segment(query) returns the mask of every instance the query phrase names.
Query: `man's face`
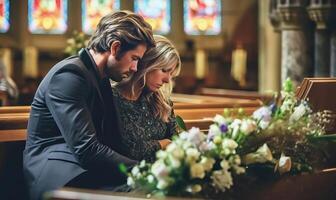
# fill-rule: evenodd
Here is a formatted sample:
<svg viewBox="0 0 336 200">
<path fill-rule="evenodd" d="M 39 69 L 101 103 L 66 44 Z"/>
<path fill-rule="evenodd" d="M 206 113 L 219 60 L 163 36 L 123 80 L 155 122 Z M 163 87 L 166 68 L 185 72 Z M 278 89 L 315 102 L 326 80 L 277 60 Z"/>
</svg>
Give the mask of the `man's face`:
<svg viewBox="0 0 336 200">
<path fill-rule="evenodd" d="M 147 49 L 145 45 L 139 44 L 135 49 L 125 52 L 119 60 L 116 59 L 116 53 L 118 50 L 120 46 L 119 45 L 115 46 L 112 45 L 111 52 L 111 53 L 108 58 L 107 61 L 106 67 L 104 71 L 106 75 L 116 82 L 120 82 L 123 79 L 128 77 L 132 74 L 137 71 L 137 66 L 138 62 L 143 56 L 146 50 Z"/>
</svg>

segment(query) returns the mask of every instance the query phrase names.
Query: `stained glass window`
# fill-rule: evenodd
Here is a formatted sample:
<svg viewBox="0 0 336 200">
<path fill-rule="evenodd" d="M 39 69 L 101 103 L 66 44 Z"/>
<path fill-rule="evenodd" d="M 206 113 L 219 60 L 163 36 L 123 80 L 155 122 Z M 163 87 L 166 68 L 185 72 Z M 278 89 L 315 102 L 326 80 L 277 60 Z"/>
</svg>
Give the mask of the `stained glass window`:
<svg viewBox="0 0 336 200">
<path fill-rule="evenodd" d="M 59 34 L 64 33 L 67 29 L 67 18 L 68 0 L 28 0 L 28 19 L 29 29 L 31 33 L 42 34 Z"/>
<path fill-rule="evenodd" d="M 170 0 L 160 0 L 162 1 L 154 0 L 135 0 L 134 4 L 135 12 L 139 14 L 144 17 L 144 18 L 152 27 L 154 32 L 156 33 L 163 34 L 167 34 L 170 30 Z"/>
<path fill-rule="evenodd" d="M 113 11 L 114 10 L 119 10 L 120 8 L 120 0 L 82 0 L 82 29 L 84 33 L 91 34 L 95 30 L 98 23 L 101 18 L 105 15 Z"/>
<path fill-rule="evenodd" d="M 202 34 L 207 35 L 215 35 L 220 33 L 221 29 L 221 0 L 184 0 L 184 29 L 187 34 L 194 35 L 198 35 Z"/>
<path fill-rule="evenodd" d="M 8 31 L 9 27 L 9 0 L 0 0 L 0 32 L 3 33 Z"/>
</svg>

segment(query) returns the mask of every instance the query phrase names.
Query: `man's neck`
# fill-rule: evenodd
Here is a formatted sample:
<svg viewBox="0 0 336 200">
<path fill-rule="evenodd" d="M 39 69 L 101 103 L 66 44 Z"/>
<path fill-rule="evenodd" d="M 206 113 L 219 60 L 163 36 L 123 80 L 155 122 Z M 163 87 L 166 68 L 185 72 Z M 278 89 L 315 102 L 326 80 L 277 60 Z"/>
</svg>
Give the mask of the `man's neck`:
<svg viewBox="0 0 336 200">
<path fill-rule="evenodd" d="M 90 54 L 94 60 L 95 64 L 96 62 L 97 69 L 99 73 L 100 78 L 105 78 L 106 74 L 105 76 L 104 69 L 106 65 L 109 53 L 110 52 L 101 53 L 95 52 L 95 51 L 91 49 L 89 50 Z"/>
</svg>

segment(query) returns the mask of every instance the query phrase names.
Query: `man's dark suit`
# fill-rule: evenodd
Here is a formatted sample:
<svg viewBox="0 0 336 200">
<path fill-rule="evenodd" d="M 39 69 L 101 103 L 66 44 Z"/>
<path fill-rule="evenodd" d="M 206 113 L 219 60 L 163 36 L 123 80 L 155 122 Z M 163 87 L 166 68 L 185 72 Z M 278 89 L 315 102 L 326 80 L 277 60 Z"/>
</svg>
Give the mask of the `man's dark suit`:
<svg viewBox="0 0 336 200">
<path fill-rule="evenodd" d="M 24 156 L 24 171 L 27 181 L 32 199 L 40 199 L 43 192 L 61 187 L 65 185 L 70 181 L 81 174 L 89 172 L 98 178 L 111 178 L 115 177 L 118 165 L 123 162 L 128 166 L 133 166 L 136 162 L 123 156 L 112 149 L 117 138 L 113 138 L 118 128 L 113 126 L 117 126 L 116 118 L 111 119 L 111 113 L 107 113 L 107 108 L 109 108 L 108 112 L 112 112 L 110 107 L 105 104 L 113 102 L 104 102 L 100 87 L 102 80 L 100 80 L 96 66 L 88 50 L 85 49 L 80 52 L 79 56 L 70 57 L 60 62 L 53 67 L 42 81 L 35 95 L 31 108 L 30 116 L 27 130 L 28 134 Z M 105 85 L 105 89 L 109 87 Z"/>
</svg>

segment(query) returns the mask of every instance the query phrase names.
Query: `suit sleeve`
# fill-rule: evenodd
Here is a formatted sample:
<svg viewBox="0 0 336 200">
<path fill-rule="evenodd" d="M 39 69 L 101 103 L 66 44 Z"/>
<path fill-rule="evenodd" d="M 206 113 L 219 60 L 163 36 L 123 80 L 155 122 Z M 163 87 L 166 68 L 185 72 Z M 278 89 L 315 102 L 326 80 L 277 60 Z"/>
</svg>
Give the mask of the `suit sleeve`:
<svg viewBox="0 0 336 200">
<path fill-rule="evenodd" d="M 96 132 L 86 100 L 88 96 L 93 94 L 89 92 L 90 89 L 88 81 L 80 73 L 69 70 L 67 70 L 56 73 L 50 81 L 50 83 L 45 95 L 47 105 L 60 130 L 67 144 L 84 169 L 99 167 L 116 168 L 120 163 L 124 163 L 127 166 L 132 166 L 137 163 L 137 162 L 119 154 L 107 146 L 100 143 L 96 136 Z"/>
</svg>

